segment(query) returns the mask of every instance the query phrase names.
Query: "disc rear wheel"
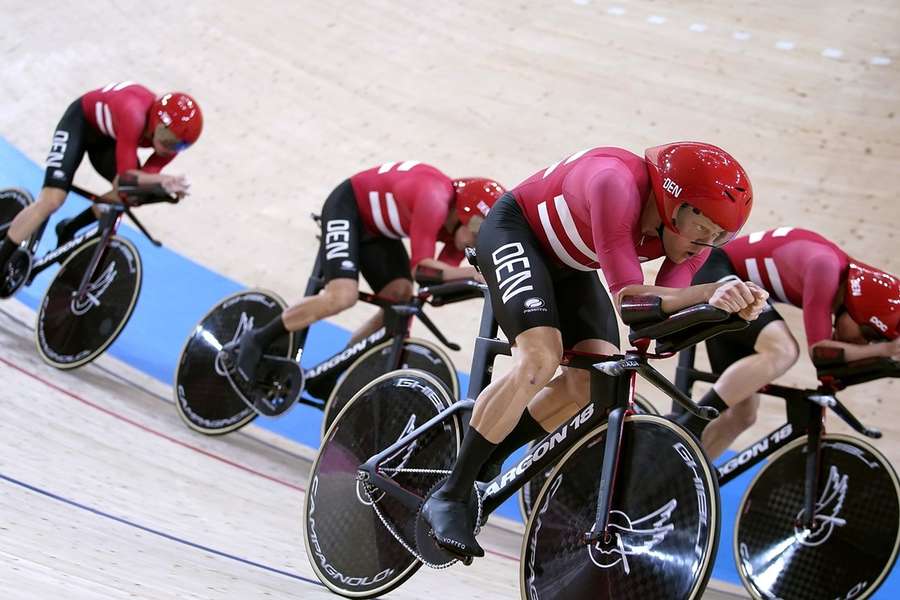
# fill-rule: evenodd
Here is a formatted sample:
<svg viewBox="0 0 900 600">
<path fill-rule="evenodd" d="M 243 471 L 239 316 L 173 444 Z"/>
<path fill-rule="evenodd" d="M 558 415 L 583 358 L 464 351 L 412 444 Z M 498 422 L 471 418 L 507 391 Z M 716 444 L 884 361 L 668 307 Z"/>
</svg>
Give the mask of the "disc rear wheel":
<svg viewBox="0 0 900 600">
<path fill-rule="evenodd" d="M 200 321 L 189 335 L 182 350 L 175 375 L 174 388 L 176 408 L 184 423 L 193 430 L 209 435 L 220 435 L 239 429 L 253 420 L 258 414 L 243 402 L 226 379 L 224 367 L 216 358 L 224 345 L 239 338 L 246 330 L 266 324 L 280 314 L 286 306 L 283 300 L 273 293 L 261 290 L 246 290 L 226 297 L 213 307 Z M 290 357 L 293 344 L 293 333 L 275 341 L 264 353 L 286 357 Z"/>
<path fill-rule="evenodd" d="M 393 342 L 389 340 L 370 349 L 351 364 L 336 384 L 325 405 L 322 426 L 322 437 L 349 400 L 363 387 L 381 375 L 396 368 L 390 362 L 390 355 Z M 425 340 L 411 338 L 404 340 L 398 369 L 417 369 L 430 373 L 445 385 L 451 398 L 458 398 L 459 391 L 458 376 L 451 360 L 439 347 Z"/>
<path fill-rule="evenodd" d="M 410 577 L 422 564 L 414 554 L 417 512 L 379 489 L 365 484 L 357 478 L 358 466 L 441 412 L 452 401 L 442 383 L 426 372 L 402 369 L 379 377 L 350 400 L 328 430 L 310 474 L 309 487 L 303 514 L 304 536 L 309 560 L 319 579 L 335 593 L 352 598 L 373 598 L 389 592 Z M 429 490 L 448 473 L 455 459 L 461 438 L 459 420 L 454 416 L 424 433 L 382 464 L 381 474 L 422 499 Z"/>
</svg>

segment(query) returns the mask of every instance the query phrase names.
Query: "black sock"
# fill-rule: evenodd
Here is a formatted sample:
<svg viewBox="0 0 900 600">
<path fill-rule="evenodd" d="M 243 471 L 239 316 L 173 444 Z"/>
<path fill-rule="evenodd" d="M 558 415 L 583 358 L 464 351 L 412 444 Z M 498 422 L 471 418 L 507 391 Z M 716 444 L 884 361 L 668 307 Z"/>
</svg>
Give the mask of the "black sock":
<svg viewBox="0 0 900 600">
<path fill-rule="evenodd" d="M 465 434 L 457 460 L 449 477 L 440 490 L 443 498 L 463 501 L 468 499 L 479 472 L 497 446 L 487 440 L 476 430 L 470 426 Z"/>
<path fill-rule="evenodd" d="M 15 250 L 19 245 L 11 240 L 7 234 L 0 244 L 0 266 L 4 265 L 9 259 Z"/>
<path fill-rule="evenodd" d="M 549 432 L 545 431 L 541 425 L 533 418 L 526 407 L 519 421 L 511 432 L 496 448 L 485 465 L 480 475 L 492 479 L 502 467 L 503 463 L 514 451 L 532 441 L 546 436 Z"/>
<path fill-rule="evenodd" d="M 280 337 L 289 333 L 284 325 L 281 314 L 280 314 L 264 326 L 253 330 L 253 336 L 263 350 L 266 348 Z"/>
<path fill-rule="evenodd" d="M 686 427 L 699 438 L 705 428 L 710 422 L 694 415 L 688 412 L 684 412 L 674 419 L 675 421 Z M 720 414 L 729 408 L 714 389 L 710 389 L 697 404 L 700 406 L 710 406 L 718 410 Z"/>
<path fill-rule="evenodd" d="M 93 211 L 92 207 L 89 207 L 74 217 L 70 218 L 62 229 L 57 231 L 57 235 L 61 239 L 71 240 L 79 230 L 92 224 L 98 220 Z"/>
</svg>

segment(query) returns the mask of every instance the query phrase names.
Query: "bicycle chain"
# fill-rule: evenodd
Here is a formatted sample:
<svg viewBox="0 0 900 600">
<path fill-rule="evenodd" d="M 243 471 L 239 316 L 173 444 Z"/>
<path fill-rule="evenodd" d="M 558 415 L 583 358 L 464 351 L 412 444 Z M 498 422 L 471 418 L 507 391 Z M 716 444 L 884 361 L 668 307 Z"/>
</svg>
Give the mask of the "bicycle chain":
<svg viewBox="0 0 900 600">
<path fill-rule="evenodd" d="M 417 560 L 427 567 L 437 570 L 449 568 L 460 559 L 453 559 L 448 562 L 441 565 L 429 562 L 422 557 L 417 550 L 411 547 L 387 520 L 380 511 L 377 505 L 378 503 L 372 499 L 369 488 L 372 486 L 364 482 L 363 489 L 373 509 L 387 531 Z M 386 472 L 401 473 L 401 472 L 412 473 L 442 475 L 449 475 L 451 471 L 445 470 L 410 468 L 399 468 L 397 469 L 382 469 Z M 477 503 L 477 511 L 476 526 L 473 534 L 477 535 L 480 531 L 481 527 L 478 525 L 481 521 L 482 513 L 482 498 L 477 486 L 474 486 Z"/>
</svg>

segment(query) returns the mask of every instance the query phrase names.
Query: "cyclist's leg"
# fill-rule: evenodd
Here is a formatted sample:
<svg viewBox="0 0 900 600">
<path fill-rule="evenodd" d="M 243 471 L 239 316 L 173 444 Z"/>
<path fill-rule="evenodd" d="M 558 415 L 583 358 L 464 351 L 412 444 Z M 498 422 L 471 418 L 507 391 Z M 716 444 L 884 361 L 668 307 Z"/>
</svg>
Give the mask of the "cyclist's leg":
<svg viewBox="0 0 900 600">
<path fill-rule="evenodd" d="M 463 555 L 482 556 L 483 552 L 474 537 L 474 516 L 469 513 L 467 503 L 475 480 L 497 446 L 514 428 L 529 401 L 549 382 L 555 372 L 562 354 L 562 339 L 551 277 L 538 243 L 513 198 L 508 194 L 495 205 L 482 226 L 478 240 L 478 259 L 486 280 L 497 320 L 509 339 L 515 342 L 512 367 L 508 373 L 494 381 L 480 393 L 456 463 L 447 482 L 428 499 L 423 508 L 423 516 L 431 526 L 438 542 L 447 549 Z"/>
<path fill-rule="evenodd" d="M 248 331 L 238 340 L 237 371 L 248 381 L 252 381 L 264 348 L 280 337 L 290 332 L 299 331 L 322 319 L 338 314 L 354 305 L 358 296 L 358 266 L 360 222 L 354 194 L 349 180 L 345 180 L 330 194 L 323 207 L 321 224 L 322 230 L 320 249 L 322 256 L 322 272 L 325 285 L 318 295 L 305 297 L 262 326 Z"/>
<path fill-rule="evenodd" d="M 554 271 L 554 292 L 559 310 L 564 348 L 599 354 L 611 354 L 617 352 L 619 343 L 618 323 L 615 310 L 604 287 L 595 274 L 558 269 Z M 520 447 L 547 434 L 569 419 L 589 402 L 590 373 L 582 369 L 561 368 L 562 374 L 556 377 L 531 400 L 512 432 L 506 436 L 494 452 L 481 475 L 482 479 L 488 479 L 497 474 L 506 458 Z"/>
<path fill-rule="evenodd" d="M 408 254 L 402 241 L 388 238 L 363 236 L 360 254 L 360 266 L 362 274 L 373 290 L 380 296 L 395 302 L 407 302 L 412 298 L 413 286 Z M 353 344 L 379 329 L 384 324 L 384 310 L 378 310 L 376 314 L 354 332 L 349 343 Z"/>
<path fill-rule="evenodd" d="M 43 186 L 35 202 L 18 213 L 10 225 L 6 236 L 0 245 L 0 268 L 7 261 L 15 248 L 29 237 L 64 203 L 76 171 L 83 158 L 85 150 L 84 146 L 88 125 L 79 98 L 69 106 L 57 126 L 47 159 Z"/>
<path fill-rule="evenodd" d="M 116 145 L 115 141 L 90 131 L 87 135 L 85 146 L 90 162 L 95 169 L 103 178 L 112 183 L 117 175 Z M 78 231 L 96 222 L 101 215 L 104 209 L 103 205 L 97 204 L 92 204 L 74 217 L 63 219 L 58 222 L 55 229 L 58 245 L 62 245 L 74 238 Z"/>
<path fill-rule="evenodd" d="M 714 338 L 707 342 L 714 369 L 722 374 L 712 388 L 729 408 L 717 419 L 708 424 L 702 434 L 703 445 L 711 458 L 715 458 L 728 448 L 738 435 L 755 423 L 758 404 L 755 391 L 782 375 L 797 361 L 799 354 L 798 344 L 775 309 L 769 308 L 747 330 L 736 332 L 721 340 Z M 735 352 L 741 352 L 741 344 L 735 340 L 729 345 L 729 337 L 743 336 L 744 345 L 752 344 L 752 351 L 744 352 L 745 356 L 735 359 Z"/>
<path fill-rule="evenodd" d="M 559 310 L 565 348 L 600 354 L 613 354 L 618 352 L 620 342 L 616 312 L 606 290 L 595 273 L 569 271 L 558 276 L 554 282 Z M 552 431 L 573 416 L 590 401 L 590 372 L 582 369 L 563 368 L 562 373 L 537 395 L 527 408 L 545 430 Z"/>
</svg>

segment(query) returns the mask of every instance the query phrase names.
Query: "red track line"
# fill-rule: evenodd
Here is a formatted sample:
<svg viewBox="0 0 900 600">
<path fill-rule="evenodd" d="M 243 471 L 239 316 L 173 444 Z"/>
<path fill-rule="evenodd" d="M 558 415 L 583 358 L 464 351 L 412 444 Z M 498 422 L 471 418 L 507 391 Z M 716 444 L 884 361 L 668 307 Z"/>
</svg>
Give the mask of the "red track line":
<svg viewBox="0 0 900 600">
<path fill-rule="evenodd" d="M 10 367 L 56 391 L 114 418 L 129 424 L 151 434 L 246 472 L 301 492 L 306 492 L 305 488 L 250 468 L 211 452 L 177 439 L 92 402 L 69 391 L 23 368 L 4 358 L 0 357 L 0 361 Z"/>
<path fill-rule="evenodd" d="M 114 418 L 129 424 L 151 434 L 208 457 L 241 470 L 301 492 L 306 492 L 305 488 L 255 470 L 198 447 L 191 445 L 92 402 L 65 389 L 60 387 L 36 374 L 29 371 L 0 356 L 0 362 L 58 392 Z M 517 562 L 519 558 L 486 548 L 486 553 Z"/>
</svg>

